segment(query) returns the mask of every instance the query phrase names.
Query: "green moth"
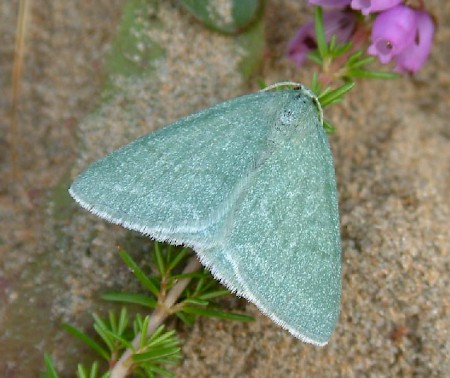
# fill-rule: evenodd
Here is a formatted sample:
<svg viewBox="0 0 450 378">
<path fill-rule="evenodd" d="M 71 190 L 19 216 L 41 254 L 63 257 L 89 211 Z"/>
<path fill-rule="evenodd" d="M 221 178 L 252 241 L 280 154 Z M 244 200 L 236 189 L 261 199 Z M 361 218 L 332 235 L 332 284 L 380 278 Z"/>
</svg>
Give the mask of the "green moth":
<svg viewBox="0 0 450 378">
<path fill-rule="evenodd" d="M 323 128 L 322 111 L 318 100 L 310 90 L 300 84 L 294 89 L 259 92 L 232 99 L 183 118 L 164 128 L 144 136 L 91 164 L 74 182 L 69 190 L 74 199 L 83 207 L 106 220 L 140 232 L 157 240 L 193 247 L 202 262 L 220 282 L 237 294 L 248 299 L 275 322 L 303 341 L 318 345 L 326 345 L 333 331 L 339 315 L 341 286 L 341 256 L 336 183 L 332 157 L 327 136 Z"/>
</svg>

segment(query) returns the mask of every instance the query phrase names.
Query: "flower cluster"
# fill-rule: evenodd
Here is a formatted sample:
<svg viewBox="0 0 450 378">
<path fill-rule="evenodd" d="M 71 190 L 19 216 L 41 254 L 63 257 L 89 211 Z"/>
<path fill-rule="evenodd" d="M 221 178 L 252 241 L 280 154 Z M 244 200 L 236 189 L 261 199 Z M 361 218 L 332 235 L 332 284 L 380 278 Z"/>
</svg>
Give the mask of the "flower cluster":
<svg viewBox="0 0 450 378">
<path fill-rule="evenodd" d="M 395 71 L 402 73 L 414 73 L 420 69 L 426 61 L 430 53 L 435 27 L 432 18 L 426 11 L 410 7 L 403 4 L 403 0 L 309 0 L 310 4 L 331 8 L 336 8 L 325 12 L 323 18 L 325 30 L 325 35 L 328 42 L 334 34 L 338 42 L 347 42 L 355 30 L 357 21 L 356 15 L 352 10 L 359 11 L 366 16 L 376 12 L 371 34 L 371 43 L 367 51 L 369 55 L 377 56 L 381 63 L 385 64 L 393 60 L 396 64 Z M 288 56 L 300 66 L 308 53 L 317 47 L 313 22 L 310 22 L 299 29 L 296 35 L 290 42 L 288 48 Z"/>
</svg>

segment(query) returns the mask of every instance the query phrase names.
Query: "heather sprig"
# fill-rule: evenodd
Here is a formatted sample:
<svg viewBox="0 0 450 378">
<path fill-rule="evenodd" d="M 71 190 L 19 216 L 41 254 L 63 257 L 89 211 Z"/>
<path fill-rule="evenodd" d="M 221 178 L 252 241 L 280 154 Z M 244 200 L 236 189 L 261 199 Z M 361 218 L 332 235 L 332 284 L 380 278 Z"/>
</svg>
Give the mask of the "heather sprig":
<svg viewBox="0 0 450 378">
<path fill-rule="evenodd" d="M 193 252 L 187 248 L 180 248 L 155 242 L 151 255 L 153 262 L 151 272 L 145 272 L 124 249 L 120 249 L 119 254 L 125 264 L 141 285 L 143 293 L 132 293 L 120 292 L 106 293 L 101 297 L 105 300 L 136 305 L 143 309 L 146 316 L 137 313 L 132 322 L 125 306 L 118 313 L 110 311 L 106 320 L 93 313 L 95 337 L 69 324 L 63 324 L 63 328 L 70 334 L 83 342 L 100 358 L 88 368 L 79 363 L 76 375 L 81 378 L 94 378 L 101 377 L 122 378 L 129 375 L 146 377 L 173 376 L 166 366 L 175 365 L 181 358 L 180 342 L 174 330 L 166 331 L 164 323 L 169 316 L 176 316 L 185 324 L 191 325 L 197 316 L 203 316 L 242 321 L 249 321 L 253 320 L 250 316 L 224 311 L 213 300 L 228 295 L 229 291 L 220 286 L 207 270 L 203 268 L 197 258 L 193 257 Z M 45 378 L 59 378 L 58 374 L 50 356 L 45 354 L 45 370 L 43 374 Z"/>
<path fill-rule="evenodd" d="M 420 1 L 418 9 L 404 4 L 403 0 L 342 0 L 338 1 L 322 0 L 309 0 L 310 4 L 326 8 L 322 15 L 322 10 L 316 10 L 314 19 L 302 26 L 288 45 L 288 56 L 300 67 L 307 58 L 321 65 L 322 73 L 318 80 L 327 85 L 335 79 L 351 80 L 359 77 L 390 78 L 395 76 L 387 72 L 378 72 L 366 67 L 374 61 L 368 55 L 376 57 L 383 65 L 393 61 L 395 65 L 391 72 L 415 74 L 425 63 L 430 53 L 435 29 L 434 21 Z"/>
</svg>

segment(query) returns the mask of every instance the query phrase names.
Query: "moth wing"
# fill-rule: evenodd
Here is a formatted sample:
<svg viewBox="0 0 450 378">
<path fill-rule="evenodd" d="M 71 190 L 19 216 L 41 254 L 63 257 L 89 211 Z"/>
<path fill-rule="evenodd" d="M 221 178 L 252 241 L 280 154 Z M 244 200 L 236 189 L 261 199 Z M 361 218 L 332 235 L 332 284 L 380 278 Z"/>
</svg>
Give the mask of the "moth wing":
<svg viewBox="0 0 450 378">
<path fill-rule="evenodd" d="M 334 166 L 327 138 L 316 111 L 311 116 L 306 115 L 300 125 L 305 132 L 276 148 L 273 153 L 255 173 L 236 205 L 236 209 L 229 221 L 229 229 L 221 252 L 233 267 L 239 286 L 239 293 L 254 303 L 267 315 L 298 338 L 317 345 L 323 345 L 327 343 L 335 327 L 339 314 L 341 286 L 341 264 L 339 222 Z"/>
<path fill-rule="evenodd" d="M 248 173 L 253 167 L 266 138 L 271 117 L 286 96 L 279 92 L 262 92 L 236 98 L 214 106 L 184 118 L 162 129 L 144 136 L 91 164 L 74 182 L 69 190 L 71 194 L 81 205 L 99 216 L 128 228 L 136 230 L 160 240 L 205 247 L 213 238 L 207 230 L 226 214 Z"/>
</svg>

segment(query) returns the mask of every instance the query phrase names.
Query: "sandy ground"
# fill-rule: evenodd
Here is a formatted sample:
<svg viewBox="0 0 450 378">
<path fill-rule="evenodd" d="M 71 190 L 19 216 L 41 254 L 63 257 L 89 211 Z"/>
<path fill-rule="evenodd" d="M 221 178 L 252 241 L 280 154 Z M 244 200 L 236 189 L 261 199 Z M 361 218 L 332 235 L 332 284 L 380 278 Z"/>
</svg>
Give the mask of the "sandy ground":
<svg viewBox="0 0 450 378">
<path fill-rule="evenodd" d="M 110 287 L 136 287 L 116 255 L 115 243 L 133 239 L 121 228 L 107 224 L 74 206 L 64 194 L 71 177 L 92 160 L 134 138 L 203 107 L 257 89 L 242 80 L 236 69 L 242 52 L 235 48 L 234 40 L 208 31 L 172 1 L 162 2 L 158 18 L 164 26 L 152 31 L 151 37 L 167 50 L 165 57 L 156 63 L 154 79 L 149 82 L 118 81 L 122 95 L 100 107 L 99 97 L 104 80 L 101 66 L 119 19 L 123 1 L 69 2 L 34 0 L 31 14 L 19 112 L 19 178 L 12 179 L 11 170 L 8 110 L 18 0 L 1 5 L 0 82 L 3 94 L 1 98 L 0 175 L 0 377 L 35 377 L 42 368 L 44 351 L 52 353 L 63 376 L 74 376 L 74 362 L 88 352 L 60 329 L 61 320 L 84 326 L 90 322 L 89 312 L 105 310 L 97 295 Z M 256 322 L 245 324 L 208 319 L 199 320 L 192 329 L 177 325 L 183 340 L 184 360 L 176 370 L 176 377 L 320 377 L 386 376 L 445 377 L 450 370 L 449 307 L 449 258 L 450 130 L 449 63 L 450 3 L 436 0 L 426 2 L 440 25 L 429 63 L 416 76 L 385 82 L 361 82 L 342 104 L 328 109 L 326 115 L 339 129 L 331 138 L 339 187 L 343 257 L 343 293 L 341 318 L 330 344 L 322 349 L 301 343 L 260 314 L 254 306 L 236 298 L 224 302 L 232 310 L 243 310 L 256 317 Z M 296 69 L 284 56 L 287 41 L 307 16 L 303 2 L 279 0 L 269 2 L 266 18 L 267 54 L 261 73 L 267 83 L 285 80 L 309 81 L 311 69 Z M 139 250 L 131 251 L 138 258 L 145 259 Z"/>
</svg>

